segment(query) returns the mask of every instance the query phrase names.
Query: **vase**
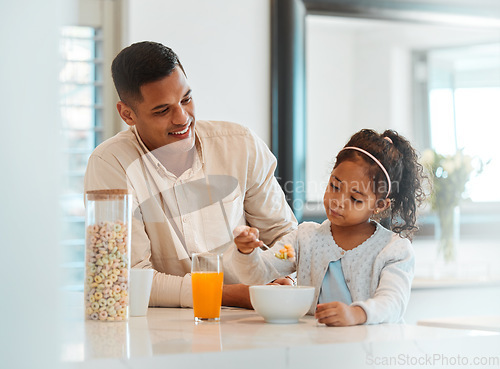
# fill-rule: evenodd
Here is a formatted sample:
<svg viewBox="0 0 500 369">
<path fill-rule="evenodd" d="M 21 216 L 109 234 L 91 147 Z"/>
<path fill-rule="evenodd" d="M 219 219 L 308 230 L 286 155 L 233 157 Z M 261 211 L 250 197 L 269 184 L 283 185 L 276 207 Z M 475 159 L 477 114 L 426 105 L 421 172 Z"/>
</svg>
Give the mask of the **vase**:
<svg viewBox="0 0 500 369">
<path fill-rule="evenodd" d="M 456 277 L 458 262 L 457 264 L 458 248 L 460 237 L 460 210 L 459 206 L 455 206 L 437 210 L 437 218 L 435 232 L 435 237 L 437 246 L 435 270 L 434 274 L 437 277 L 447 276 L 448 277 Z"/>
</svg>

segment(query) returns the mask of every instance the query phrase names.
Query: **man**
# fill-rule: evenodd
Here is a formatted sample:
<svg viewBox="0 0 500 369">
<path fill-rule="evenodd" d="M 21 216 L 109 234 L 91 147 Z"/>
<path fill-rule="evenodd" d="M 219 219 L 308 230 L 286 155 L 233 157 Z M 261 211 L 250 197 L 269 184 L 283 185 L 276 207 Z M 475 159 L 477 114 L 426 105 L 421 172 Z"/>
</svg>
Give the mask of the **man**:
<svg viewBox="0 0 500 369">
<path fill-rule="evenodd" d="M 185 307 L 192 306 L 190 267 L 191 253 L 208 251 L 229 253 L 234 252 L 232 230 L 239 225 L 248 224 L 260 230 L 260 239 L 269 245 L 296 227 L 296 221 L 274 176 L 276 160 L 264 143 L 245 127 L 228 122 L 196 121 L 193 95 L 178 57 L 170 48 L 155 42 L 140 42 L 127 47 L 118 54 L 112 64 L 113 80 L 120 98 L 117 109 L 122 119 L 130 126 L 129 130 L 121 132 L 98 146 L 90 157 L 85 177 L 85 191 L 115 188 L 129 188 L 133 194 L 132 244 L 131 265 L 136 268 L 153 268 L 155 272 L 150 301 L 150 306 Z M 223 305 L 250 307 L 248 286 L 239 284 L 231 265 L 224 263 Z"/>
</svg>

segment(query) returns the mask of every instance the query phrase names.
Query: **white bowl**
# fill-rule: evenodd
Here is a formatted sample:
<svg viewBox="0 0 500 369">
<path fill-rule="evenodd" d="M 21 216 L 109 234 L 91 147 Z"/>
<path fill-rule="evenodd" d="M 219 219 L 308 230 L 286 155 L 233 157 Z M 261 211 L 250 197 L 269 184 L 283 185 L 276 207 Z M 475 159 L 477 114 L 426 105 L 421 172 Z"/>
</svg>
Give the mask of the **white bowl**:
<svg viewBox="0 0 500 369">
<path fill-rule="evenodd" d="M 263 317 L 266 322 L 271 323 L 284 323 L 282 324 L 298 323 L 298 320 L 307 313 L 310 308 L 313 301 L 315 288 L 307 286 L 264 285 L 259 285 L 255 286 L 250 286 L 250 296 L 251 302 L 256 312 Z"/>
</svg>

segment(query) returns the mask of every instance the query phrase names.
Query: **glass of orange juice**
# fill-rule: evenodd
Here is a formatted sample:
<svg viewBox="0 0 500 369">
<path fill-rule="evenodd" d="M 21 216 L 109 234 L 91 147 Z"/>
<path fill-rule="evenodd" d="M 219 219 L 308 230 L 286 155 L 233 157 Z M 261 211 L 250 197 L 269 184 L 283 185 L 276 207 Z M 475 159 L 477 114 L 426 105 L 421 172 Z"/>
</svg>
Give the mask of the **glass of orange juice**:
<svg viewBox="0 0 500 369">
<path fill-rule="evenodd" d="M 191 270 L 194 318 L 196 322 L 200 322 L 209 321 L 216 322 L 220 321 L 220 314 L 222 297 L 223 279 L 222 255 L 213 253 L 196 253 L 192 255 L 192 266 Z"/>
</svg>

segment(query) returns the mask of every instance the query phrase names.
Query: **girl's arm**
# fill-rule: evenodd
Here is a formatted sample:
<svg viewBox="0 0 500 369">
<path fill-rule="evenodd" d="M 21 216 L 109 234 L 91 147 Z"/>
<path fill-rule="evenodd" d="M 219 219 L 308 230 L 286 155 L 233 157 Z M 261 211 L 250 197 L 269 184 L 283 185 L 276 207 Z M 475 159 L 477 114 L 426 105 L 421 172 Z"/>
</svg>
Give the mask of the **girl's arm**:
<svg viewBox="0 0 500 369">
<path fill-rule="evenodd" d="M 410 242 L 406 239 L 397 238 L 396 241 L 384 248 L 375 261 L 375 268 L 378 264 L 381 269 L 378 285 L 373 296 L 365 301 L 356 301 L 350 306 L 359 306 L 366 312 L 366 324 L 391 323 L 396 323 L 401 321 L 404 315 L 410 296 L 415 264 L 414 254 Z"/>
</svg>

